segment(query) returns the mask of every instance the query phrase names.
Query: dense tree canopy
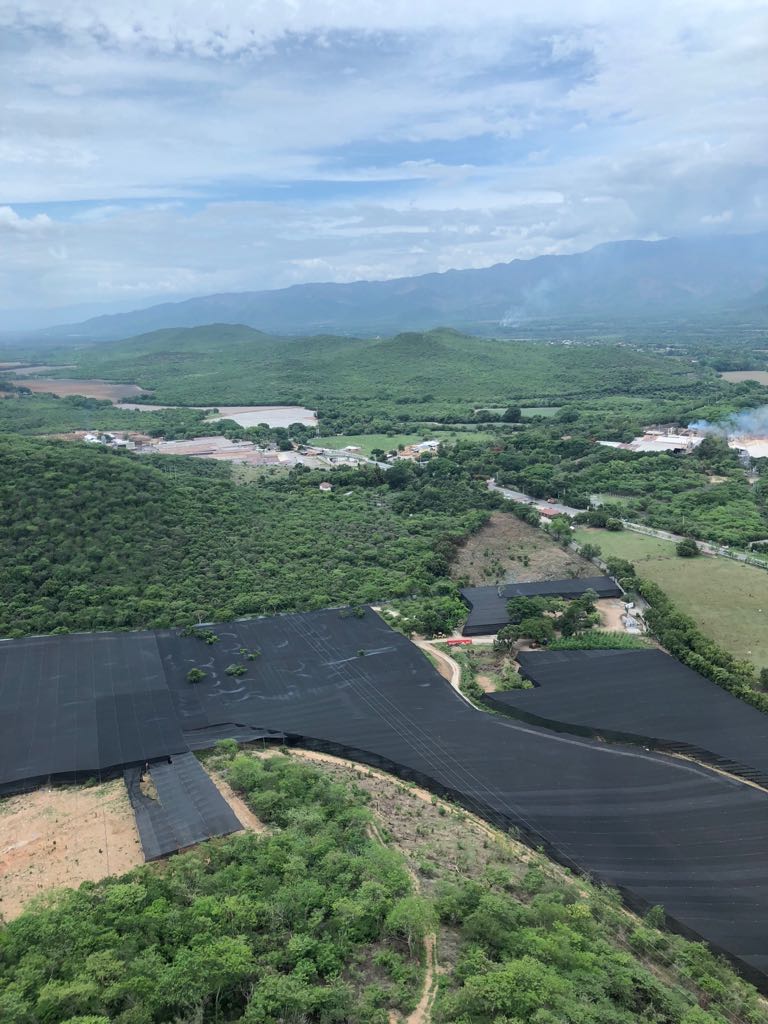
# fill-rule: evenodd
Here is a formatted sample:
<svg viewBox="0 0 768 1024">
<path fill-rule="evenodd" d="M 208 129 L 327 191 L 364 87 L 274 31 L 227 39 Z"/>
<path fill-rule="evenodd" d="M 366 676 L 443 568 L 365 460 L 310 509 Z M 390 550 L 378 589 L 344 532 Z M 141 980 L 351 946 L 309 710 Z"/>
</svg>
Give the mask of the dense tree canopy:
<svg viewBox="0 0 768 1024">
<path fill-rule="evenodd" d="M 266 1024 L 278 1020 L 387 1022 L 378 1007 L 410 1006 L 418 971 L 402 970 L 408 959 L 407 945 L 385 923 L 406 908 L 412 885 L 399 855 L 384 848 L 368 835 L 362 793 L 332 782 L 318 771 L 280 757 L 265 762 L 242 756 L 232 763 L 229 778 L 273 831 L 270 835 L 245 834 L 205 845 L 171 860 L 160 870 L 150 867 L 61 894 L 0 930 L 0 1019 L 17 1024 L 57 1024 L 81 1015 L 102 1016 L 115 1024 L 163 1024 L 172 1020 Z M 373 968 L 374 941 L 400 981 L 380 980 L 370 986 L 352 966 L 361 959 Z"/>
<path fill-rule="evenodd" d="M 337 471 L 332 495 L 318 491 L 319 475 L 301 471 L 236 487 L 229 467 L 211 461 L 138 456 L 74 444 L 5 438 L 0 441 L 0 500 L 4 513 L 0 526 L 0 633 L 7 634 L 185 624 L 191 621 L 376 600 L 422 592 L 446 572 L 455 544 L 484 521 L 492 498 L 482 486 L 456 474 L 447 461 L 437 459 L 425 468 L 405 466 L 385 478 L 380 471 Z"/>
</svg>

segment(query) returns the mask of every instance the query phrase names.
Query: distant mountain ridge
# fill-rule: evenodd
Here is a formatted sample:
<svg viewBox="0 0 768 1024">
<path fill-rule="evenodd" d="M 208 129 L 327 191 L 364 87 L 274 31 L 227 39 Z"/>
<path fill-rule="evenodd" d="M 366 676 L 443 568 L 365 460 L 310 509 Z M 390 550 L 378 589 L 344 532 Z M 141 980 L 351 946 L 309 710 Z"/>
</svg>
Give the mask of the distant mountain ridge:
<svg viewBox="0 0 768 1024">
<path fill-rule="evenodd" d="M 478 269 L 458 270 L 380 281 L 304 284 L 277 290 L 215 294 L 124 313 L 98 316 L 77 324 L 57 326 L 36 333 L 40 337 L 81 342 L 119 339 L 164 328 L 194 327 L 212 323 L 240 323 L 274 333 L 392 333 L 401 329 L 426 329 L 447 323 L 463 329 L 512 330 L 543 319 L 588 318 L 607 320 L 624 317 L 677 317 L 763 307 L 768 289 L 768 232 L 754 235 L 607 243 L 575 255 L 547 255 Z"/>
</svg>

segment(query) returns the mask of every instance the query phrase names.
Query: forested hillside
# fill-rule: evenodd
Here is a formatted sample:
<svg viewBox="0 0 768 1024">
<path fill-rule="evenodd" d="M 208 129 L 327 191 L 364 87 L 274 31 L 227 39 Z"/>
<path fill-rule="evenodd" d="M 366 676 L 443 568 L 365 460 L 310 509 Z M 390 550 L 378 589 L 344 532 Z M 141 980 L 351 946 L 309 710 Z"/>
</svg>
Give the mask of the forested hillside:
<svg viewBox="0 0 768 1024">
<path fill-rule="evenodd" d="M 308 338 L 274 338 L 246 327 L 217 324 L 204 327 L 162 331 L 69 354 L 67 361 L 76 360 L 79 368 L 66 374 L 137 383 L 155 391 L 155 401 L 184 404 L 254 404 L 275 402 L 306 405 L 314 409 L 373 407 L 414 419 L 441 413 L 470 413 L 475 406 L 503 405 L 513 401 L 557 404 L 563 400 L 627 393 L 660 396 L 699 389 L 708 381 L 723 389 L 711 370 L 700 370 L 688 359 L 680 361 L 615 345 L 558 346 L 524 341 L 490 340 L 470 337 L 448 329 L 403 334 L 381 340 L 323 336 Z"/>
<path fill-rule="evenodd" d="M 146 458 L 90 446 L 0 437 L 0 598 L 0 634 L 168 625 L 292 609 L 309 609 L 353 601 L 367 601 L 428 590 L 437 578 L 445 576 L 455 543 L 482 522 L 493 499 L 481 484 L 451 473 L 439 464 L 418 475 L 408 468 L 392 470 L 386 478 L 379 472 L 335 471 L 333 494 L 319 492 L 320 474 L 300 471 L 235 487 L 229 465 L 162 456 Z"/>
<path fill-rule="evenodd" d="M 431 804 L 401 784 L 336 766 L 311 767 L 283 756 L 262 759 L 232 750 L 228 740 L 209 761 L 242 794 L 270 831 L 210 842 L 168 861 L 47 898 L 0 931 L 0 1019 L 19 1024 L 181 1024 L 267 1024 L 302 1021 L 306 1024 L 383 1024 L 406 1017 L 430 988 L 434 954 L 441 972 L 430 1018 L 440 1024 L 490 1024 L 502 1021 L 583 1024 L 765 1024 L 768 1017 L 754 990 L 704 948 L 659 929 L 665 915 L 655 907 L 644 922 L 625 914 L 615 894 L 562 873 L 535 854 L 435 798 Z"/>
<path fill-rule="evenodd" d="M 98 431 L 134 431 L 154 436 L 162 436 L 170 438 L 202 435 L 211 432 L 211 423 L 205 424 L 206 411 L 193 409 L 167 409 L 145 412 L 118 408 L 112 402 L 77 395 L 61 397 L 50 394 L 25 394 L 20 391 L 4 392 L 0 381 L 0 433 L 16 433 L 29 435 L 67 433 L 75 430 Z"/>
<path fill-rule="evenodd" d="M 397 918 L 413 887 L 401 858 L 368 836 L 361 796 L 302 766 L 278 758 L 265 764 L 244 758 L 232 767 L 232 778 L 274 833 L 260 837 L 249 834 L 205 845 L 164 865 L 163 871 L 149 866 L 122 877 L 63 892 L 50 909 L 32 910 L 0 931 L 0 1019 L 17 1024 L 76 1020 L 90 1024 L 145 1024 L 186 1020 L 266 1024 L 280 1018 L 362 1022 L 379 1020 L 375 1006 L 410 1007 L 419 975 L 398 938 Z"/>
</svg>

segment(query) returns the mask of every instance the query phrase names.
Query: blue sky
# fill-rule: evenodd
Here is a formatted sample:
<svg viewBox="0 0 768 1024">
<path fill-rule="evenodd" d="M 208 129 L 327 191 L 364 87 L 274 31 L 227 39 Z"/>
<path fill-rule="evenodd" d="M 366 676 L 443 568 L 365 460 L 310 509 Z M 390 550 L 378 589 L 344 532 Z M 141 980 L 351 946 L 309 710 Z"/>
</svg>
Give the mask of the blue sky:
<svg viewBox="0 0 768 1024">
<path fill-rule="evenodd" d="M 209 6 L 187 0 L 23 0 L 12 5 L 0 0 L 0 303 L 6 326 L 56 318 L 66 306 L 84 314 L 221 291 L 279 287 L 303 281 L 383 278 L 585 249 L 608 240 L 764 230 L 768 224 L 768 3 L 756 0 L 613 2 L 487 2 L 479 12 L 464 0 L 295 0 L 222 0 Z"/>
</svg>

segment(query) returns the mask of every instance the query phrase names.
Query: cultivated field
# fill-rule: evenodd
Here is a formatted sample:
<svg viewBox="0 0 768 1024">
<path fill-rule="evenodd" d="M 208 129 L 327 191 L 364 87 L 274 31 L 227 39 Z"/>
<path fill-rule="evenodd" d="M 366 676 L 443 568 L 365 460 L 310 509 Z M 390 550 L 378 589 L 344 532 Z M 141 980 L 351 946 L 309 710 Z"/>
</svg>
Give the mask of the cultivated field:
<svg viewBox="0 0 768 1024">
<path fill-rule="evenodd" d="M 214 422 L 223 419 L 232 420 L 244 428 L 257 426 L 261 423 L 265 423 L 271 427 L 287 427 L 294 423 L 302 423 L 306 425 L 315 426 L 317 422 L 314 412 L 304 407 L 292 406 L 259 405 L 255 406 L 231 406 L 212 404 L 208 406 L 197 405 L 193 406 L 160 405 L 116 402 L 117 408 L 145 412 L 154 412 L 160 409 L 192 408 L 200 410 L 218 408 L 218 413 L 209 416 L 207 421 Z"/>
<path fill-rule="evenodd" d="M 494 511 L 487 525 L 469 538 L 459 550 L 452 569 L 453 579 L 467 579 L 470 585 L 480 585 L 501 582 L 526 582 L 596 574 L 594 565 L 572 552 L 563 550 L 540 530 L 520 520 L 511 513 Z"/>
<path fill-rule="evenodd" d="M 724 379 L 731 382 L 737 383 L 745 381 L 755 381 L 763 385 L 768 386 L 768 371 L 751 371 L 728 371 L 720 373 L 719 376 Z"/>
<path fill-rule="evenodd" d="M 38 374 L 66 369 L 73 368 L 74 364 L 60 365 L 24 365 L 17 363 L 0 363 L 0 372 L 10 372 L 16 375 Z"/>
<path fill-rule="evenodd" d="M 750 660 L 760 667 L 768 665 L 768 572 L 723 558 L 701 556 L 691 559 L 677 557 L 673 543 L 626 531 L 615 533 L 601 530 L 579 529 L 575 536 L 576 541 L 598 543 L 604 556 L 612 555 L 628 559 L 637 565 L 639 575 L 646 577 L 659 585 L 683 612 L 691 616 L 701 627 L 704 632 L 736 656 Z"/>
<path fill-rule="evenodd" d="M 17 381 L 18 386 L 24 387 L 35 393 L 50 393 L 63 397 L 77 395 L 116 402 L 122 398 L 146 393 L 146 389 L 134 384 L 117 384 L 95 379 L 35 378 L 26 379 L 22 378 Z"/>
</svg>

